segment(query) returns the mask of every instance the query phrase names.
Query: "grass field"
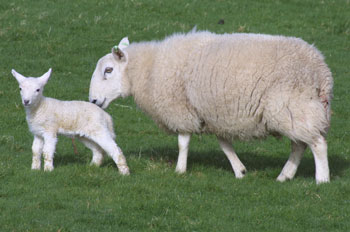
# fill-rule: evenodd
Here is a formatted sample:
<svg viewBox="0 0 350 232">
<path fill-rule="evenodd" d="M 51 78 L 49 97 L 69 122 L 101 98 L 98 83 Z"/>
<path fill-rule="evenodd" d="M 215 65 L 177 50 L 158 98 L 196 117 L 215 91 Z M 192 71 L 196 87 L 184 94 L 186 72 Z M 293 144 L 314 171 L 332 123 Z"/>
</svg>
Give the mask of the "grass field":
<svg viewBox="0 0 350 232">
<path fill-rule="evenodd" d="M 350 231 L 350 79 L 350 0 L 279 0 L 231 1 L 219 0 L 187 1 L 134 0 L 76 1 L 62 0 L 58 1 L 0 0 L 0 231 L 239 231 Z M 125 153 L 132 174 L 127 177 L 120 176 L 112 160 L 107 158 L 100 168 L 88 166 L 92 157 L 89 150 L 78 144 L 78 155 L 74 154 L 71 142 L 68 138 L 59 138 L 53 172 L 31 171 L 31 150 L 32 136 L 28 130 L 16 80 L 9 73 L 12 68 L 27 76 L 40 76 L 52 66 L 53 74 L 45 90 L 45 95 L 66 100 L 87 100 L 91 75 L 99 58 L 108 52 L 123 36 L 129 36 L 130 41 L 161 39 L 174 32 L 187 32 L 196 25 L 201 30 L 208 30 L 219 33 L 244 32 L 278 34 L 300 37 L 316 46 L 325 56 L 335 79 L 332 124 L 328 138 L 331 183 L 317 186 L 314 177 L 315 170 L 313 157 L 309 151 L 305 154 L 294 181 L 279 183 L 275 181 L 289 155 L 290 149 L 288 139 L 277 140 L 272 138 L 262 141 L 234 142 L 235 149 L 249 172 L 243 180 L 236 180 L 225 156 L 220 150 L 215 137 L 207 135 L 194 136 L 191 142 L 188 171 L 185 175 L 174 174 L 177 157 L 177 138 L 166 134 L 157 128 L 153 122 L 137 108 L 132 98 L 118 99 L 106 110 L 113 116 L 118 144 Z M 224 24 L 217 24 L 220 19 L 224 19 Z"/>
</svg>

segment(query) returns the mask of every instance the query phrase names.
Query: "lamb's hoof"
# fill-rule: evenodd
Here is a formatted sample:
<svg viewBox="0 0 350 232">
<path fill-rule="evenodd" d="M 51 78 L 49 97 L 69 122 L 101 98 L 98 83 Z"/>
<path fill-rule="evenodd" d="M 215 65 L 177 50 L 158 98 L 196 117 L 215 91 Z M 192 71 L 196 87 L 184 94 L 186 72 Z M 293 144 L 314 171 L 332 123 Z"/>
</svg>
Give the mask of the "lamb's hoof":
<svg viewBox="0 0 350 232">
<path fill-rule="evenodd" d="M 45 165 L 44 167 L 44 171 L 49 172 L 50 172 L 54 170 L 54 167 L 51 165 Z"/>
<path fill-rule="evenodd" d="M 96 162 L 92 161 L 90 164 L 90 166 L 100 167 L 102 163 L 103 162 Z"/>
<path fill-rule="evenodd" d="M 289 180 L 293 179 L 287 176 L 282 173 L 277 177 L 276 181 L 277 180 L 279 182 L 284 182 L 288 180 Z"/>
<path fill-rule="evenodd" d="M 41 169 L 41 165 L 39 164 L 40 165 L 34 164 L 32 164 L 31 169 L 34 170 L 40 170 Z"/>
<path fill-rule="evenodd" d="M 130 175 L 130 172 L 128 167 L 126 166 L 122 167 L 118 167 L 119 171 L 120 174 L 123 175 Z"/>
</svg>

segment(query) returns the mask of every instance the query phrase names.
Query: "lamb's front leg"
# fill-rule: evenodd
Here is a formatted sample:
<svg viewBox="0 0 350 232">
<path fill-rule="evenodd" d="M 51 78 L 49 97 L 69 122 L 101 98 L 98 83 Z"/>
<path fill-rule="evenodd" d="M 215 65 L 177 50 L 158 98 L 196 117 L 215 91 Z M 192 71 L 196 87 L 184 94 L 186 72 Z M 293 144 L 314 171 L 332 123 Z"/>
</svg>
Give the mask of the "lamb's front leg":
<svg viewBox="0 0 350 232">
<path fill-rule="evenodd" d="M 52 171 L 54 168 L 53 163 L 53 159 L 57 141 L 57 139 L 56 135 L 49 134 L 45 134 L 47 135 L 44 135 L 44 145 L 43 149 L 44 161 L 44 171 Z"/>
<path fill-rule="evenodd" d="M 34 170 L 40 170 L 41 166 L 41 156 L 42 154 L 44 141 L 43 140 L 41 137 L 35 135 L 34 138 L 32 146 L 32 151 L 33 155 L 32 160 L 32 164 L 31 168 Z"/>
<path fill-rule="evenodd" d="M 190 134 L 180 134 L 178 135 L 178 139 L 179 153 L 178 160 L 176 168 L 176 172 L 181 174 L 186 172 L 187 165 L 187 161 L 189 145 L 191 136 Z"/>
</svg>

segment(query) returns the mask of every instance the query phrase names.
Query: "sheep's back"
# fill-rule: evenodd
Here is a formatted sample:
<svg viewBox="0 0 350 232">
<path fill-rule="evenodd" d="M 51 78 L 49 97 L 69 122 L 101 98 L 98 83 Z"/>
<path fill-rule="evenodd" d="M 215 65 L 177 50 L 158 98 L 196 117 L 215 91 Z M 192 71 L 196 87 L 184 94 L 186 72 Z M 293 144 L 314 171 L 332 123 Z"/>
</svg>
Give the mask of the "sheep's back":
<svg viewBox="0 0 350 232">
<path fill-rule="evenodd" d="M 316 97 L 317 91 L 320 87 L 319 66 L 323 62 L 323 58 L 316 49 L 299 39 L 276 36 L 245 34 L 235 34 L 231 35 L 217 35 L 215 40 L 206 46 L 193 50 L 188 60 L 193 64 L 184 73 L 187 97 L 199 116 L 205 123 L 207 131 L 225 137 L 238 137 L 242 139 L 249 139 L 253 137 L 261 137 L 268 134 L 264 112 L 268 103 L 275 105 L 274 111 L 281 110 L 288 102 L 300 97 Z M 307 92 L 309 94 L 300 94 Z"/>
</svg>

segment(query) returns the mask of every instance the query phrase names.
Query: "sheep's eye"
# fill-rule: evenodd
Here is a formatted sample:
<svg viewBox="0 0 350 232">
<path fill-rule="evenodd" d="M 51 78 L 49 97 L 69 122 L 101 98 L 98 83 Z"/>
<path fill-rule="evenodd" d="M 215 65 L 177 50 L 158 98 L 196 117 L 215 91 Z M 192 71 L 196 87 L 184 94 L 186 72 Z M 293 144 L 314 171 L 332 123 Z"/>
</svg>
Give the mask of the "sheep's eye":
<svg viewBox="0 0 350 232">
<path fill-rule="evenodd" d="M 39 89 L 35 90 L 38 92 L 41 90 Z"/>
<path fill-rule="evenodd" d="M 110 73 L 114 70 L 113 69 L 112 67 L 107 67 L 104 72 L 104 74 L 109 73 Z"/>
<path fill-rule="evenodd" d="M 22 88 L 19 88 L 20 91 L 22 91 Z"/>
</svg>

